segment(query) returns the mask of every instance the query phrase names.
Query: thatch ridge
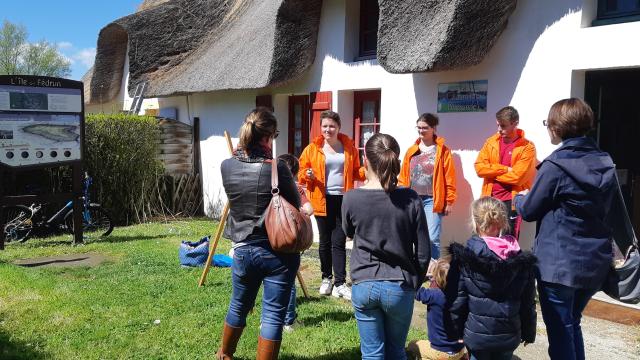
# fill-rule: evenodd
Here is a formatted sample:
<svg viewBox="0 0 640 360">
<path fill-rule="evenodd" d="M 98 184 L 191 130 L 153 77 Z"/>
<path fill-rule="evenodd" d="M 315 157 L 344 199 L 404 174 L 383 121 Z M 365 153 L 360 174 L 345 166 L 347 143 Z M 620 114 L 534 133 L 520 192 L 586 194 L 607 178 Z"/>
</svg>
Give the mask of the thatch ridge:
<svg viewBox="0 0 640 360">
<path fill-rule="evenodd" d="M 380 10 L 377 55 L 380 65 L 391 73 L 433 72 L 460 69 L 479 64 L 485 57 L 507 25 L 508 18 L 515 9 L 518 0 L 379 0 Z"/>
<path fill-rule="evenodd" d="M 96 59 L 96 68 L 91 83 L 91 103 L 111 101 L 119 93 L 123 72 L 115 68 L 121 63 L 124 68 L 124 57 L 122 53 L 129 49 L 129 92 L 131 96 L 138 82 L 148 81 L 147 97 L 163 96 L 228 89 L 260 88 L 288 81 L 304 72 L 314 61 L 322 0 L 170 0 L 117 20 L 105 27 L 100 34 Z M 122 38 L 121 33 L 128 35 L 128 42 Z M 115 33 L 116 28 L 123 31 Z"/>
</svg>

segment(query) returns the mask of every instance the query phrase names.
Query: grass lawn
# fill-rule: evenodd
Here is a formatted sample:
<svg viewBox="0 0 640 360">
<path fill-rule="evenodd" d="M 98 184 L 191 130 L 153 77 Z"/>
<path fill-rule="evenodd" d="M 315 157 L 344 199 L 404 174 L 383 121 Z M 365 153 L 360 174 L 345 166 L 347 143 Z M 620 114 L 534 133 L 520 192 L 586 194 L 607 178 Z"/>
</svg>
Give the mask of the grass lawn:
<svg viewBox="0 0 640 360">
<path fill-rule="evenodd" d="M 9 244 L 5 251 L 0 251 L 0 359 L 199 359 L 212 358 L 219 344 L 219 339 L 231 292 L 230 269 L 212 268 L 204 288 L 196 287 L 202 269 L 183 269 L 178 265 L 177 250 L 181 240 L 198 240 L 202 235 L 214 234 L 216 223 L 206 219 L 163 223 L 152 223 L 116 229 L 107 239 L 75 247 L 70 245 L 70 237 L 64 236 L 46 239 L 31 239 L 23 244 Z M 320 279 L 317 260 L 305 258 L 303 264 L 311 299 L 302 299 L 302 291 L 298 292 L 299 318 L 304 325 L 291 333 L 284 333 L 280 359 L 355 359 L 360 357 L 358 332 L 350 303 L 332 298 L 318 296 L 316 289 Z M 54 268 L 16 266 L 13 262 L 19 259 L 66 254 L 81 254 L 86 253 L 99 254 L 107 257 L 107 261 L 96 267 Z M 254 359 L 257 341 L 260 309 L 259 300 L 236 351 L 237 359 Z M 227 253 L 231 242 L 222 240 L 217 253 Z M 415 339 L 424 335 L 423 331 L 412 329 L 408 338 Z"/>
</svg>

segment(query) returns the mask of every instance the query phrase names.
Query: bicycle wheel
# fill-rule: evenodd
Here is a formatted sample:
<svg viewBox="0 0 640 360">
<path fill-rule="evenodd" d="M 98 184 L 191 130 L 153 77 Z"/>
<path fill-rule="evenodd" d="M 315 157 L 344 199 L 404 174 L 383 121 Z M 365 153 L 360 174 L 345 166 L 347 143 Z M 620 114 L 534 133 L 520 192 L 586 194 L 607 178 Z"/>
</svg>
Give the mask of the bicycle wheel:
<svg viewBox="0 0 640 360">
<path fill-rule="evenodd" d="M 83 237 L 88 238 L 99 238 L 108 236 L 112 232 L 114 227 L 110 215 L 102 208 L 98 205 L 91 204 L 89 208 L 83 215 Z M 65 223 L 70 232 L 73 233 L 73 211 L 70 211 L 65 217 Z"/>
<path fill-rule="evenodd" d="M 32 212 L 29 207 L 21 205 L 16 205 L 5 207 L 2 212 L 3 216 L 2 222 L 2 226 L 6 242 L 16 241 L 23 242 L 27 240 L 33 229 Z"/>
</svg>

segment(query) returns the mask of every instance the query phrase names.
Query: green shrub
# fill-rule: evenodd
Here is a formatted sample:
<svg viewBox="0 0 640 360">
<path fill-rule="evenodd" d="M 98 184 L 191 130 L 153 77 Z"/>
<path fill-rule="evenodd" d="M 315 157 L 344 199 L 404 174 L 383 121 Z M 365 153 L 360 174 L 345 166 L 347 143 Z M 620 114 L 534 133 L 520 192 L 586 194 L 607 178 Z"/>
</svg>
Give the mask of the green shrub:
<svg viewBox="0 0 640 360">
<path fill-rule="evenodd" d="M 158 142 L 160 130 L 155 117 L 120 114 L 88 114 L 86 118 L 85 139 L 85 167 L 94 180 L 93 186 L 99 202 L 111 213 L 117 224 L 126 224 L 145 221 L 152 213 L 157 197 L 157 182 L 163 171 L 163 164 L 156 158 L 160 147 Z"/>
</svg>

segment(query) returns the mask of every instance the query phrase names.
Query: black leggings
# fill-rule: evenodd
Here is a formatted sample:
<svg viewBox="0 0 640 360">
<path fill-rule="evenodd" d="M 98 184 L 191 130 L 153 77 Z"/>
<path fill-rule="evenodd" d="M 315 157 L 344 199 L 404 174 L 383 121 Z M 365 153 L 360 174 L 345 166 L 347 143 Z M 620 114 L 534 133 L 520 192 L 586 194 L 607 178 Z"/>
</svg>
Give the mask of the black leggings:
<svg viewBox="0 0 640 360">
<path fill-rule="evenodd" d="M 326 216 L 316 216 L 316 219 L 319 231 L 319 255 L 321 266 L 322 278 L 332 278 L 332 270 L 335 275 L 334 282 L 334 286 L 340 286 L 346 282 L 346 236 L 342 229 L 341 208 L 343 195 L 330 195 L 326 194 Z"/>
</svg>

